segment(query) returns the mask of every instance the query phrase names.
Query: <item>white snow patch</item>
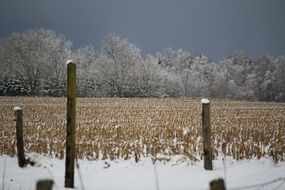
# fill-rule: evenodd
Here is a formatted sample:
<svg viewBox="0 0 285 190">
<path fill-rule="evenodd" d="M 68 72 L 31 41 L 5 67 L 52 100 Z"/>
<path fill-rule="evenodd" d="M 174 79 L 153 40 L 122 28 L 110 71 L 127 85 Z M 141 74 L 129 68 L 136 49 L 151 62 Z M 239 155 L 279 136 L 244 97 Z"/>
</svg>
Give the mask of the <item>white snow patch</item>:
<svg viewBox="0 0 285 190">
<path fill-rule="evenodd" d="M 203 98 L 201 100 L 202 105 L 203 104 L 209 104 L 210 103 L 209 99 Z"/>
<path fill-rule="evenodd" d="M 13 110 L 16 111 L 22 110 L 23 109 L 17 106 L 15 106 Z"/>
<path fill-rule="evenodd" d="M 31 163 L 31 162 L 33 163 L 35 167 L 45 167 L 43 168 L 47 167 L 52 166 L 52 163 L 49 162 L 49 158 L 37 153 L 31 152 L 33 153 L 26 153 L 25 157 L 26 157 L 27 160 Z"/>
<path fill-rule="evenodd" d="M 182 129 L 183 131 L 183 135 L 187 135 L 190 131 L 190 129 L 188 128 L 184 128 Z"/>
<path fill-rule="evenodd" d="M 74 63 L 73 60 L 68 60 L 66 63 L 67 65 L 71 63 Z"/>
<path fill-rule="evenodd" d="M 166 161 L 170 161 L 171 159 L 171 157 L 169 156 L 158 153 L 155 157 L 155 159 L 160 160 Z"/>
<path fill-rule="evenodd" d="M 209 182 L 220 177 L 226 179 L 226 187 L 229 189 L 237 188 L 257 184 L 262 184 L 277 179 L 285 180 L 285 162 L 275 164 L 272 160 L 263 158 L 259 160 L 255 159 L 238 161 L 228 158 L 223 162 L 221 157 L 213 161 L 213 171 L 205 171 L 203 165 L 203 161 L 198 161 L 192 164 L 190 159 L 182 155 L 172 156 L 170 162 L 165 162 L 157 160 L 154 165 L 151 158 L 142 158 L 140 162 L 136 163 L 134 159 L 128 160 L 114 160 L 116 161 L 104 160 L 93 161 L 85 160 L 79 160 L 80 170 L 83 180 L 83 185 L 86 190 L 113 190 L 117 189 L 132 190 L 134 189 L 139 190 L 155 190 L 155 176 L 157 176 L 160 189 L 165 190 L 170 190 L 177 189 L 181 190 L 198 189 L 209 189 Z M 65 161 L 40 155 L 36 155 L 30 156 L 42 163 L 40 167 L 33 167 L 29 165 L 23 169 L 18 167 L 17 159 L 2 154 L 0 157 L 0 176 L 1 174 L 0 184 L 3 184 L 2 177 L 5 169 L 4 181 L 5 189 L 35 189 L 36 182 L 40 179 L 51 179 L 55 181 L 54 189 L 64 189 Z M 281 184 L 279 189 L 285 189 L 285 184 L 280 181 L 262 186 L 262 190 L 271 190 Z M 75 169 L 75 189 L 80 190 L 81 185 L 78 175 L 78 169 Z M 153 171 L 155 166 L 157 174 Z M 106 163 L 110 166 L 106 169 Z M 226 165 L 226 176 L 224 174 Z"/>
</svg>

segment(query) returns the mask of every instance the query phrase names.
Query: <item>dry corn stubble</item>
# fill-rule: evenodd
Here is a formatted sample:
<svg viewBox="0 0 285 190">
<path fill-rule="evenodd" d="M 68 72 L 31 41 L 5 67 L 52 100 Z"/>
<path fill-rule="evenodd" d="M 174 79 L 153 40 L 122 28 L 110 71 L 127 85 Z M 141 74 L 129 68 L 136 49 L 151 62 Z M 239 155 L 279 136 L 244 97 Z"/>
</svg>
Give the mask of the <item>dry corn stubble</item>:
<svg viewBox="0 0 285 190">
<path fill-rule="evenodd" d="M 134 159 L 138 161 L 143 157 L 150 156 L 157 160 L 169 160 L 170 156 L 181 154 L 186 156 L 193 161 L 201 159 L 203 155 L 201 132 L 201 108 L 200 101 L 185 99 L 115 99 L 77 98 L 77 152 L 78 158 L 97 159 Z M 285 103 L 278 103 L 223 101 L 211 101 L 211 117 L 213 157 L 221 155 L 232 156 L 235 160 L 268 157 L 277 162 L 285 160 Z M 65 128 L 66 100 L 62 98 L 30 98 L 0 97 L 0 153 L 15 156 L 16 152 L 15 133 L 13 118 L 13 107 L 17 105 L 23 108 L 24 118 L 24 141 L 26 150 L 60 158 L 64 158 L 65 142 Z"/>
</svg>

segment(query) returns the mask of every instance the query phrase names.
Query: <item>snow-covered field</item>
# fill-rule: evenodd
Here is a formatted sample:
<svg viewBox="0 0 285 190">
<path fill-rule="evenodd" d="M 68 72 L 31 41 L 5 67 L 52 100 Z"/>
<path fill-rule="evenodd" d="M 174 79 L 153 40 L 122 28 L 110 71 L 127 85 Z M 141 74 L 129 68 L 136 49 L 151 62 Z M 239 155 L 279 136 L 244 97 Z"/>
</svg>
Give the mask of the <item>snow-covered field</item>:
<svg viewBox="0 0 285 190">
<path fill-rule="evenodd" d="M 158 162 L 153 164 L 151 158 L 144 158 L 138 164 L 133 160 L 121 160 L 111 161 L 101 160 L 97 161 L 79 160 L 80 170 L 76 170 L 76 178 L 75 183 L 76 189 L 82 189 L 82 185 L 85 190 L 145 190 L 174 190 L 209 189 L 209 182 L 220 177 L 225 178 L 227 189 L 258 189 L 263 190 L 268 189 L 285 189 L 285 162 L 275 164 L 269 159 L 263 158 L 260 160 L 246 160 L 238 161 L 228 158 L 224 161 L 221 157 L 213 161 L 214 171 L 207 171 L 203 169 L 203 161 L 198 161 L 193 163 L 182 156 L 175 156 L 168 163 Z M 65 162 L 56 158 L 44 157 L 38 154 L 33 154 L 32 158 L 37 160 L 38 166 L 29 166 L 23 169 L 19 168 L 17 163 L 17 159 L 9 157 L 5 155 L 0 156 L 0 163 L 1 189 L 10 190 L 18 189 L 27 190 L 34 190 L 37 179 L 52 179 L 55 181 L 54 190 L 60 190 L 64 189 L 64 172 Z M 80 172 L 83 179 L 83 185 L 79 179 Z"/>
</svg>

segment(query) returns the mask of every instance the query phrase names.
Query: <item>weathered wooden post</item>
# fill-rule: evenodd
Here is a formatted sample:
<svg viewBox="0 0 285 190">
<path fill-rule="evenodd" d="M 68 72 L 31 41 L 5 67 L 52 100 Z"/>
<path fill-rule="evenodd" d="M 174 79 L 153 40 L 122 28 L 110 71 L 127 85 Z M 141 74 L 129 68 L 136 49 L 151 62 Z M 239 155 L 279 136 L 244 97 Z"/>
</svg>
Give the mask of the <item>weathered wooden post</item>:
<svg viewBox="0 0 285 190">
<path fill-rule="evenodd" d="M 207 170 L 211 170 L 213 169 L 212 164 L 212 154 L 211 141 L 211 137 L 210 118 L 210 101 L 207 99 L 203 99 L 201 100 L 202 106 L 202 120 L 203 136 L 203 140 L 204 158 L 204 168 Z"/>
<path fill-rule="evenodd" d="M 74 177 L 75 155 L 75 150 L 76 146 L 75 141 L 75 131 L 76 103 L 76 67 L 75 63 L 71 60 L 70 60 L 66 62 L 67 66 L 67 116 L 66 114 L 67 119 L 66 134 L 67 135 L 66 140 L 66 158 L 65 179 L 65 187 L 68 188 L 74 188 Z"/>
<path fill-rule="evenodd" d="M 216 179 L 218 180 L 214 180 L 210 182 L 210 190 L 226 190 L 225 183 L 224 185 L 224 180 L 222 179 Z"/>
<path fill-rule="evenodd" d="M 36 190 L 52 190 L 52 187 L 54 183 L 53 180 L 39 180 L 36 185 Z"/>
<path fill-rule="evenodd" d="M 18 163 L 19 167 L 23 167 L 22 168 L 26 166 L 26 161 L 24 151 L 23 133 L 23 120 L 22 116 L 23 116 L 22 112 L 22 108 L 21 108 L 17 106 L 13 108 L 15 109 L 14 110 L 16 125 L 16 135 L 17 147 L 17 151 Z"/>
</svg>

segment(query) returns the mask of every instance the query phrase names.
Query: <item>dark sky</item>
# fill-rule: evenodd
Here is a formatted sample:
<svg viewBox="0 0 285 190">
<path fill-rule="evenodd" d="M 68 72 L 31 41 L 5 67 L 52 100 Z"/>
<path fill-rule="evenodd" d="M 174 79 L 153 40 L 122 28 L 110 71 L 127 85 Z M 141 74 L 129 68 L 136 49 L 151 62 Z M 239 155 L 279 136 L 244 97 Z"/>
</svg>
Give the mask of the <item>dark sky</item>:
<svg viewBox="0 0 285 190">
<path fill-rule="evenodd" d="M 40 27 L 53 30 L 57 32 L 65 34 L 67 38 L 73 41 L 75 47 L 91 44 L 98 50 L 105 35 L 110 32 L 114 32 L 123 37 L 127 37 L 132 42 L 142 49 L 142 53 L 154 53 L 158 51 L 162 51 L 164 47 L 171 47 L 175 49 L 181 48 L 191 52 L 192 54 L 199 53 L 204 53 L 211 59 L 216 60 L 220 60 L 228 56 L 229 54 L 240 50 L 255 58 L 265 53 L 269 53 L 275 57 L 285 54 L 285 0 L 279 0 L 165 0 L 46 0 L 0 0 L 0 37 L 8 36 L 12 32 L 17 32 Z"/>
</svg>

